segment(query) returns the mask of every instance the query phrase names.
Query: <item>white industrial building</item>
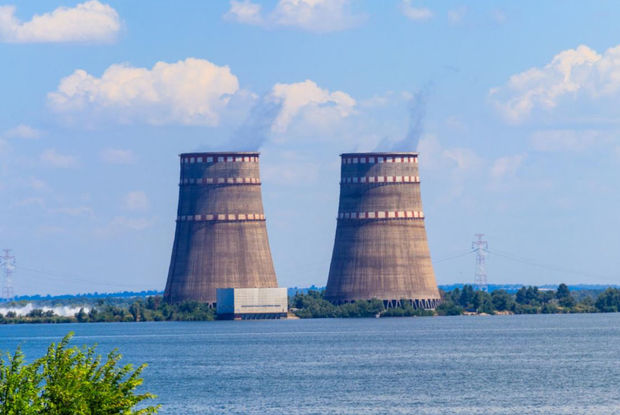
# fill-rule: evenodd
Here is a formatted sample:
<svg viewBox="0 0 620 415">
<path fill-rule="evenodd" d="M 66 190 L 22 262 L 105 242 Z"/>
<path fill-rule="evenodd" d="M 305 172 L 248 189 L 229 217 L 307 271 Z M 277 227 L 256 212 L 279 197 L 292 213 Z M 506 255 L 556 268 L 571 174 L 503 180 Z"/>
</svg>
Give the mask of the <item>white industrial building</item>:
<svg viewBox="0 0 620 415">
<path fill-rule="evenodd" d="M 218 288 L 216 291 L 217 300 L 216 307 L 218 318 L 239 320 L 244 319 L 275 319 L 286 318 L 288 309 L 288 301 L 287 288 Z"/>
</svg>

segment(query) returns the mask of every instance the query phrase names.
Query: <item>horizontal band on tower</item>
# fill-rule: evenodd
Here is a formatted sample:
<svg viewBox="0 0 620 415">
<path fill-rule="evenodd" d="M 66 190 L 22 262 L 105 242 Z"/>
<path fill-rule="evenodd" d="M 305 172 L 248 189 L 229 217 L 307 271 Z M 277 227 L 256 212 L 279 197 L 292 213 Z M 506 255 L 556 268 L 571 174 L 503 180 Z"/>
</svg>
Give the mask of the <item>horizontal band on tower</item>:
<svg viewBox="0 0 620 415">
<path fill-rule="evenodd" d="M 249 177 L 230 177 L 228 178 L 183 178 L 180 183 L 181 185 L 192 184 L 259 184 L 261 183 L 259 178 Z"/>
<path fill-rule="evenodd" d="M 418 156 L 366 156 L 364 157 L 342 157 L 342 164 L 364 164 L 387 163 L 418 163 Z"/>
<path fill-rule="evenodd" d="M 185 215 L 177 217 L 177 221 L 186 222 L 217 221 L 264 221 L 265 219 L 264 214 L 202 214 L 200 215 Z"/>
<path fill-rule="evenodd" d="M 181 164 L 207 163 L 235 162 L 253 162 L 255 163 L 259 161 L 259 156 L 191 156 L 189 157 L 181 157 Z"/>
<path fill-rule="evenodd" d="M 424 213 L 420 211 L 374 211 L 372 212 L 342 212 L 338 214 L 338 219 L 401 219 L 405 218 L 424 219 Z"/>
<path fill-rule="evenodd" d="M 343 177 L 340 183 L 420 183 L 420 176 L 372 176 L 368 177 L 364 176 L 362 177 Z"/>
</svg>

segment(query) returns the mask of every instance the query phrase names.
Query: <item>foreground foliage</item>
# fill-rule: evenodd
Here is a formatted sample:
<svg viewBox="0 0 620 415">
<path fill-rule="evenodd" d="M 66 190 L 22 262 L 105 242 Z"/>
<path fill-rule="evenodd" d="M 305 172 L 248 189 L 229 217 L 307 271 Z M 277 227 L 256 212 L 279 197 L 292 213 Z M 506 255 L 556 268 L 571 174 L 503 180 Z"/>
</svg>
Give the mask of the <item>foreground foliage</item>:
<svg viewBox="0 0 620 415">
<path fill-rule="evenodd" d="M 109 415 L 152 414 L 157 412 L 158 407 L 150 406 L 140 409 L 135 409 L 136 405 L 155 396 L 150 393 L 136 394 L 135 390 L 143 383 L 140 375 L 146 365 L 134 369 L 132 365 L 119 366 L 121 355 L 115 351 L 110 352 L 104 361 L 96 352 L 95 347 L 69 347 L 72 332 L 57 344 L 51 343 L 45 356 L 29 364 L 25 363 L 24 356 L 19 347 L 14 354 L 0 360 L 0 415 L 29 415 L 33 414 L 52 415 Z"/>
</svg>

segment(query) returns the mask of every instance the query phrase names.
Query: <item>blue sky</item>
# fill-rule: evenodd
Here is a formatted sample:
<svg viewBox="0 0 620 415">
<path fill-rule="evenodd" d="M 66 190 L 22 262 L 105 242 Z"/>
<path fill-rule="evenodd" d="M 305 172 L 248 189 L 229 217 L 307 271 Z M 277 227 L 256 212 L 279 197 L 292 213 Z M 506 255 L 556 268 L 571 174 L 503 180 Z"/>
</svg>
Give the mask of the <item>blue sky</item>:
<svg viewBox="0 0 620 415">
<path fill-rule="evenodd" d="M 473 281 L 474 257 L 466 253 L 476 232 L 486 233 L 490 248 L 488 267 L 490 283 L 619 283 L 620 207 L 620 5 L 614 1 L 473 1 L 272 0 L 167 2 L 75 1 L 0 2 L 0 245 L 13 250 L 18 262 L 13 284 L 18 294 L 164 289 L 173 238 L 178 188 L 178 156 L 183 151 L 260 149 L 264 204 L 274 263 L 281 286 L 325 285 L 336 226 L 340 153 L 405 148 L 419 151 L 423 200 L 430 246 L 438 284 Z M 407 134 L 416 118 L 420 134 Z"/>
</svg>

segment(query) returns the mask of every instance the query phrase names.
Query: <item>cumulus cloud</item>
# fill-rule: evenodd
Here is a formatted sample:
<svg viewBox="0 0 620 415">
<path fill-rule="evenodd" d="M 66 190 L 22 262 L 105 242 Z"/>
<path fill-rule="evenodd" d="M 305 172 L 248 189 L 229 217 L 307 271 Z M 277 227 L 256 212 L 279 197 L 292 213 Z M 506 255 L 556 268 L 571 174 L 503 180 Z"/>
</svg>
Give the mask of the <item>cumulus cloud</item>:
<svg viewBox="0 0 620 415">
<path fill-rule="evenodd" d="M 517 155 L 507 156 L 501 157 L 495 160 L 491 168 L 491 178 L 496 181 L 498 181 L 506 177 L 510 177 L 515 176 L 518 170 L 523 162 L 525 158 L 525 154 L 519 154 Z"/>
<path fill-rule="evenodd" d="M 277 154 L 277 157 L 272 157 L 278 161 L 275 163 L 267 163 L 261 167 L 261 174 L 264 180 L 274 184 L 290 186 L 311 185 L 318 180 L 320 165 L 308 159 L 301 154 L 291 151 L 285 151 Z"/>
<path fill-rule="evenodd" d="M 58 213 L 70 216 L 76 217 L 83 216 L 92 217 L 94 216 L 94 212 L 92 208 L 87 206 L 78 206 L 74 207 L 63 207 L 50 210 L 53 213 Z"/>
<path fill-rule="evenodd" d="M 545 130 L 535 131 L 530 137 L 530 143 L 535 150 L 545 152 L 581 152 L 597 144 L 613 142 L 613 139 L 610 134 L 602 131 L 589 129 L 587 130 L 561 129 L 555 129 L 551 130 Z"/>
<path fill-rule="evenodd" d="M 124 149 L 117 149 L 110 148 L 100 151 L 100 159 L 106 163 L 113 164 L 131 164 L 135 162 L 135 157 L 134 153 L 130 150 Z"/>
<path fill-rule="evenodd" d="M 241 23 L 255 25 L 261 25 L 265 23 L 261 13 L 261 5 L 253 3 L 248 0 L 236 1 L 238 0 L 232 0 L 230 3 L 230 9 L 224 16 L 225 19 L 234 21 Z"/>
<path fill-rule="evenodd" d="M 448 18 L 450 22 L 455 24 L 460 22 L 464 19 L 467 14 L 468 10 L 466 6 L 463 6 L 458 8 L 449 10 L 448 13 Z"/>
<path fill-rule="evenodd" d="M 400 7 L 402 14 L 411 20 L 418 21 L 427 20 L 433 17 L 433 13 L 430 9 L 422 7 L 414 7 L 412 4 L 412 0 L 402 0 Z"/>
<path fill-rule="evenodd" d="M 0 41 L 15 43 L 40 43 L 63 42 L 109 42 L 115 40 L 121 26 L 118 13 L 111 7 L 96 0 L 92 0 L 79 4 L 73 8 L 65 7 L 59 7 L 51 12 L 33 16 L 30 21 L 22 22 L 15 16 L 16 6 L 0 6 Z"/>
<path fill-rule="evenodd" d="M 280 0 L 272 11 L 263 16 L 261 6 L 248 0 L 232 0 L 230 3 L 231 7 L 224 16 L 227 20 L 266 27 L 291 27 L 317 33 L 325 33 L 348 29 L 359 25 L 366 17 L 353 13 L 351 6 L 351 0 Z"/>
<path fill-rule="evenodd" d="M 94 234 L 99 237 L 110 237 L 128 231 L 138 232 L 146 230 L 153 225 L 153 220 L 148 218 L 138 217 L 116 216 L 108 224 L 103 227 L 98 228 L 94 230 Z"/>
<path fill-rule="evenodd" d="M 148 209 L 150 205 L 149 200 L 145 192 L 141 191 L 131 191 L 125 195 L 123 201 L 123 205 L 125 209 L 135 211 L 142 211 Z"/>
<path fill-rule="evenodd" d="M 61 80 L 57 90 L 48 94 L 48 104 L 55 112 L 68 115 L 87 113 L 111 118 L 122 123 L 143 122 L 156 125 L 175 123 L 190 125 L 218 125 L 221 115 L 231 98 L 239 89 L 238 78 L 231 73 L 229 66 L 218 66 L 206 60 L 193 58 L 188 58 L 175 63 L 157 62 L 152 69 L 134 67 L 124 64 L 115 64 L 106 69 L 101 77 L 94 76 L 81 69 Z"/>
<path fill-rule="evenodd" d="M 39 130 L 24 124 L 21 124 L 4 132 L 4 136 L 8 138 L 34 139 L 38 138 L 42 135 L 42 131 Z"/>
<path fill-rule="evenodd" d="M 450 170 L 457 171 L 460 178 L 464 173 L 476 171 L 485 163 L 482 159 L 476 152 L 471 149 L 463 147 L 444 147 L 435 135 L 425 134 L 420 140 L 418 146 L 418 151 L 421 157 L 424 161 L 424 167 L 435 170 Z"/>
<path fill-rule="evenodd" d="M 77 158 L 71 155 L 62 154 L 58 152 L 54 149 L 49 149 L 40 154 L 40 161 L 47 165 L 52 167 L 63 168 L 73 168 L 78 166 L 78 162 Z"/>
<path fill-rule="evenodd" d="M 340 118 L 347 117 L 354 113 L 356 102 L 351 96 L 344 92 L 340 91 L 329 92 L 331 91 L 321 88 L 314 82 L 309 79 L 303 82 L 288 84 L 279 83 L 274 86 L 271 92 L 273 98 L 281 103 L 281 109 L 272 126 L 273 131 L 278 132 L 284 132 L 295 117 L 303 113 L 308 118 L 318 122 L 322 120 L 329 120 L 335 117 Z"/>
<path fill-rule="evenodd" d="M 607 105 L 616 115 L 620 96 L 620 46 L 613 47 L 600 54 L 587 46 L 581 45 L 576 48 L 563 51 L 556 55 L 549 63 L 542 67 L 534 67 L 510 77 L 506 85 L 490 90 L 490 96 L 494 104 L 500 112 L 508 121 L 516 123 L 526 120 L 537 110 L 544 110 L 548 112 L 560 106 L 565 101 L 579 101 L 584 100 L 590 103 L 604 99 L 611 99 L 616 105 Z"/>
<path fill-rule="evenodd" d="M 51 190 L 50 186 L 44 181 L 38 178 L 34 177 L 33 177 L 27 182 L 27 186 L 34 190 L 39 191 L 47 191 Z"/>
</svg>

